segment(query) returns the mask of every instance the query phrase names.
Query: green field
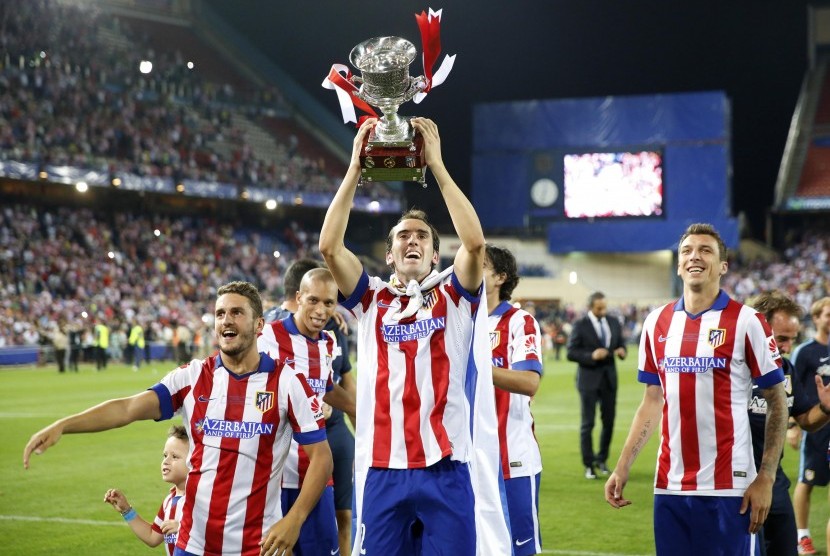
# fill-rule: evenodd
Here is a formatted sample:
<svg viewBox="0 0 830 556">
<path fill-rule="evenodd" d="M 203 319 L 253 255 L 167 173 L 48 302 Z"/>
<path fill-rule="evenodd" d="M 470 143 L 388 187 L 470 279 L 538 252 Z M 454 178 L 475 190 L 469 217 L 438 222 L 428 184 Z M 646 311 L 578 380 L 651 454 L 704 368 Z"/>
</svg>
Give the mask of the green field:
<svg viewBox="0 0 830 556">
<path fill-rule="evenodd" d="M 30 470 L 22 470 L 22 449 L 31 434 L 58 418 L 109 398 L 131 395 L 155 383 L 173 364 L 156 364 L 133 373 L 128 366 L 112 365 L 106 372 L 97 372 L 88 364 L 77 374 L 59 375 L 53 368 L 0 369 L 0 420 L 3 432 L 0 448 L 0 553 L 7 555 L 105 555 L 162 553 L 162 548 L 149 549 L 135 538 L 118 514 L 102 499 L 107 488 L 121 488 L 141 516 L 152 519 L 168 488 L 160 477 L 161 452 L 169 423 L 140 422 L 120 430 L 88 435 L 68 435 L 42 456 L 34 456 Z M 634 504 L 621 510 L 611 509 L 603 499 L 603 480 L 585 481 L 578 451 L 578 399 L 574 384 L 574 363 L 548 360 L 542 385 L 533 406 L 544 463 L 540 509 L 545 554 L 596 556 L 653 554 L 651 486 L 657 441 L 653 438 L 632 471 L 626 495 Z M 643 392 L 636 380 L 631 357 L 621 365 L 617 428 L 612 449 L 613 461 L 624 439 L 632 416 Z M 816 547 L 825 554 L 824 532 L 828 509 L 826 488 L 815 490 L 810 525 Z M 784 463 L 792 478 L 798 462 L 797 453 L 787 447 Z"/>
</svg>

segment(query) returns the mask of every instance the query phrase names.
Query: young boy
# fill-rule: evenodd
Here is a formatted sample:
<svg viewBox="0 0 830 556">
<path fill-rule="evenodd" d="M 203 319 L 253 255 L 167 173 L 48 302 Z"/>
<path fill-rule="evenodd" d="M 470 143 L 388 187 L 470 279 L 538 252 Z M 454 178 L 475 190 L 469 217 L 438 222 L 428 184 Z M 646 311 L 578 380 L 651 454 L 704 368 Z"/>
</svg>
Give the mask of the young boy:
<svg viewBox="0 0 830 556">
<path fill-rule="evenodd" d="M 174 485 L 164 500 L 153 522 L 149 523 L 139 516 L 129 503 L 123 493 L 117 489 L 110 489 L 106 492 L 104 501 L 109 503 L 123 516 L 136 536 L 151 548 L 165 542 L 168 555 L 173 555 L 176 544 L 182 505 L 180 502 L 183 495 L 188 472 L 186 463 L 189 447 L 188 437 L 184 426 L 172 426 L 169 431 L 163 454 L 161 468 L 163 481 Z"/>
</svg>

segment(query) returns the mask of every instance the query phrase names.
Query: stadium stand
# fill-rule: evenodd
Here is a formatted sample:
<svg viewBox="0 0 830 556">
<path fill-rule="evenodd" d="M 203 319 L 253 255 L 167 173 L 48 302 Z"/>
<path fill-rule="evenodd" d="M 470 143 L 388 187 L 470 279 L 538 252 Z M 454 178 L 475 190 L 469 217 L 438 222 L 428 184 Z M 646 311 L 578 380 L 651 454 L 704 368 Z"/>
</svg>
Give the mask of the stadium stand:
<svg viewBox="0 0 830 556">
<path fill-rule="evenodd" d="M 229 196 L 245 198 L 248 185 L 299 193 L 313 192 L 333 195 L 345 168 L 344 163 L 293 123 L 293 118 L 276 85 L 257 86 L 245 79 L 186 27 L 107 15 L 91 8 L 40 0 L 13 8 L 7 3 L 0 5 L 5 53 L 0 81 L 0 153 L 4 174 L 11 177 L 33 177 L 14 163 L 29 163 L 34 170 L 80 175 L 89 170 L 108 182 L 115 177 L 145 189 L 163 179 L 172 187 L 190 179 L 209 191 L 214 183 L 225 184 Z M 366 196 L 389 199 L 399 197 L 383 184 L 372 184 Z M 153 60 L 153 71 L 142 75 L 136 72 L 142 60 Z M 28 33 L 31 28 L 50 29 L 50 33 Z"/>
</svg>

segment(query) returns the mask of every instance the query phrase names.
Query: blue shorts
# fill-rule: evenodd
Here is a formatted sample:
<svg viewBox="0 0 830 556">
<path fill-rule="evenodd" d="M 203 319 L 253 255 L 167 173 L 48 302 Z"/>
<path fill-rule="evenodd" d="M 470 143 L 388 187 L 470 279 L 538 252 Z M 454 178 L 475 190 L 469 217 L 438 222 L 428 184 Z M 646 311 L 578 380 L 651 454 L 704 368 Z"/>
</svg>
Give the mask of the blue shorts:
<svg viewBox="0 0 830 556">
<path fill-rule="evenodd" d="M 416 469 L 392 469 L 370 468 L 366 476 L 362 508 L 362 535 L 359 554 L 367 556 L 425 556 L 451 554 L 466 555 L 475 554 L 476 544 L 474 509 L 474 497 L 468 464 L 454 461 L 447 457 L 428 467 Z"/>
<path fill-rule="evenodd" d="M 824 445 L 826 442 L 826 435 L 824 429 L 813 433 L 804 433 L 802 437 L 798 481 L 813 486 L 827 486 L 830 482 L 830 468 L 828 468 L 828 447 Z"/>
<path fill-rule="evenodd" d="M 504 481 L 509 513 L 510 525 L 513 544 L 513 556 L 527 556 L 541 553 L 542 548 L 538 517 L 538 496 L 541 474 L 537 474 L 533 477 L 520 477 L 508 479 Z"/>
<path fill-rule="evenodd" d="M 701 496 L 656 494 L 654 498 L 654 525 L 656 552 L 659 556 L 758 556 L 760 552 L 757 536 L 749 533 L 750 509 L 742 515 L 739 512 L 742 502 L 742 497 Z"/>
<path fill-rule="evenodd" d="M 294 556 L 313 556 L 335 554 L 339 547 L 338 532 L 334 506 L 334 496 L 332 486 L 327 486 L 324 490 L 319 501 L 308 516 L 301 529 L 299 538 L 293 550 Z M 287 513 L 294 503 L 299 495 L 300 489 L 288 489 L 284 488 L 281 495 L 283 514 Z"/>
</svg>

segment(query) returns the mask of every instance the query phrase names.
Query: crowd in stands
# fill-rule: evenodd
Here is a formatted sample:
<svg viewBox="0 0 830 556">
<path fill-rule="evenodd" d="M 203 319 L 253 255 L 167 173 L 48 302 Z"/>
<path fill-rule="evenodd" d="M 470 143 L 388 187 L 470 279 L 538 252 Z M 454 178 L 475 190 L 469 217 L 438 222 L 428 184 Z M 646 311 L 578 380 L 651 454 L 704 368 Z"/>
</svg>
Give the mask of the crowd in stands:
<svg viewBox="0 0 830 556">
<path fill-rule="evenodd" d="M 87 209 L 62 208 L 50 210 L 29 206 L 11 205 L 0 208 L 0 346 L 34 344 L 41 341 L 40 332 L 50 330 L 57 324 L 73 327 L 91 327 L 92 323 L 103 319 L 110 326 L 138 321 L 145 327 L 160 327 L 173 322 L 185 322 L 193 330 L 200 328 L 204 314 L 211 315 L 215 288 L 231 280 L 248 280 L 258 284 L 267 299 L 279 299 L 281 295 L 281 274 L 293 256 L 312 256 L 316 253 L 317 233 L 303 230 L 296 222 L 287 223 L 284 230 L 241 229 L 206 218 L 141 215 L 119 212 L 109 214 L 104 218 Z M 282 252 L 279 258 L 274 257 L 274 250 Z"/>
<path fill-rule="evenodd" d="M 159 176 L 178 180 L 190 179 L 233 184 L 240 188 L 251 185 L 301 192 L 335 192 L 342 176 L 343 168 L 326 168 L 325 161 L 300 155 L 295 136 L 278 143 L 277 152 L 270 153 L 267 161 L 257 156 L 241 130 L 233 125 L 234 114 L 257 118 L 286 108 L 277 87 L 255 88 L 241 92 L 228 83 L 214 83 L 205 79 L 205 72 L 188 68 L 180 52 L 149 44 L 125 22 L 86 6 L 68 5 L 52 0 L 34 0 L 20 3 L 0 2 L 0 43 L 3 56 L 0 77 L 0 158 L 6 160 L 93 169 L 115 175 Z M 372 194 L 380 198 L 395 195 L 382 184 L 372 184 Z M 140 60 L 147 58 L 153 61 L 152 73 L 138 73 Z M 214 147 L 218 140 L 235 145 L 231 154 Z"/>
<path fill-rule="evenodd" d="M 282 273 L 295 258 L 320 258 L 317 246 L 320 231 L 306 228 L 298 221 L 286 221 L 277 229 L 244 228 L 205 217 L 147 215 L 116 211 L 101 216 L 86 208 L 44 208 L 33 205 L 11 204 L 0 207 L 0 347 L 46 344 L 56 329 L 77 333 L 85 349 L 91 347 L 93 324 L 104 323 L 114 331 L 125 331 L 136 322 L 144 328 L 147 339 L 171 342 L 176 327 L 181 324 L 194 333 L 210 328 L 216 287 L 232 280 L 247 280 L 259 286 L 267 308 L 283 298 Z M 380 263 L 365 259 L 363 264 L 373 273 L 384 273 Z M 213 339 L 209 331 L 199 337 Z M 119 337 L 114 337 L 116 353 Z"/>
<path fill-rule="evenodd" d="M 807 232 L 799 239 L 795 239 L 780 255 L 779 260 L 772 262 L 757 261 L 751 262 L 731 261 L 729 271 L 722 281 L 722 287 L 739 301 L 743 301 L 760 292 L 775 289 L 780 289 L 795 300 L 804 310 L 806 326 L 811 326 L 810 307 L 817 300 L 830 295 L 830 232 L 813 230 Z"/>
</svg>

